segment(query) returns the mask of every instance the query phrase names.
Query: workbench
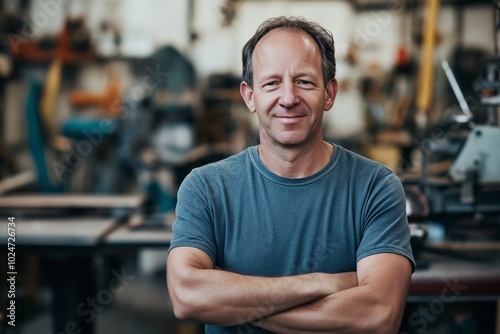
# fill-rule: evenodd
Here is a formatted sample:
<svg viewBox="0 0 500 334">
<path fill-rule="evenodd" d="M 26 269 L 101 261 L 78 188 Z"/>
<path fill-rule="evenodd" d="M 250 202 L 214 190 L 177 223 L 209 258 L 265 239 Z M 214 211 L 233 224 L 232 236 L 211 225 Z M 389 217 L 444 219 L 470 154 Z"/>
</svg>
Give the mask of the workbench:
<svg viewBox="0 0 500 334">
<path fill-rule="evenodd" d="M 144 248 L 152 248 L 167 249 L 172 237 L 171 225 L 173 221 L 173 215 L 166 216 L 164 225 L 129 227 L 122 215 L 132 215 L 143 203 L 144 197 L 140 195 L 124 196 L 48 195 L 50 196 L 30 195 L 26 196 L 10 196 L 0 197 L 0 211 L 9 213 L 0 222 L 0 254 L 7 252 L 7 243 L 8 217 L 15 216 L 15 250 L 16 256 L 37 254 L 50 262 L 50 280 L 52 295 L 53 333 L 66 333 L 81 330 L 81 333 L 94 333 L 93 321 L 89 322 L 77 310 L 79 304 L 96 295 L 94 280 L 93 260 L 95 256 L 130 255 Z M 61 208 L 75 214 L 66 216 L 56 213 Z M 120 215 L 116 218 L 105 209 L 120 210 Z M 24 274 L 18 271 L 16 275 L 20 276 Z"/>
</svg>

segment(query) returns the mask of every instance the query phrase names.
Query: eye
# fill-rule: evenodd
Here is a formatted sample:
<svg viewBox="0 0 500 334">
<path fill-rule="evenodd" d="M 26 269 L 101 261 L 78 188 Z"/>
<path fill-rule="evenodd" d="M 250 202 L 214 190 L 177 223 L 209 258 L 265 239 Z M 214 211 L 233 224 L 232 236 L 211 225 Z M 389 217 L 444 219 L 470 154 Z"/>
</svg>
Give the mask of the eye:
<svg viewBox="0 0 500 334">
<path fill-rule="evenodd" d="M 274 90 L 279 86 L 280 82 L 277 80 L 270 80 L 272 81 L 264 82 L 263 86 L 262 84 L 262 89 L 269 90 Z"/>
<path fill-rule="evenodd" d="M 300 80 L 297 82 L 301 85 L 308 85 L 313 84 L 309 81 L 305 80 Z"/>
</svg>

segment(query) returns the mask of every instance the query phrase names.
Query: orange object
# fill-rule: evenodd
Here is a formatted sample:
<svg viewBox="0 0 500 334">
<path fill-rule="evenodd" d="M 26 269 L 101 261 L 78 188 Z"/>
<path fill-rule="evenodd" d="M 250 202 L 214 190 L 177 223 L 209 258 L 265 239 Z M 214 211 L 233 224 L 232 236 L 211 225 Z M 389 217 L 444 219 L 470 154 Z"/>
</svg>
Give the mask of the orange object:
<svg viewBox="0 0 500 334">
<path fill-rule="evenodd" d="M 409 52 L 406 46 L 400 46 L 397 51 L 396 58 L 396 63 L 398 67 L 401 67 L 407 65 L 410 61 L 410 57 Z"/>
<path fill-rule="evenodd" d="M 120 115 L 123 109 L 123 106 L 121 102 L 121 86 L 120 82 L 113 72 L 112 72 L 107 86 L 104 92 L 100 93 L 81 91 L 75 91 L 70 94 L 70 102 L 75 106 L 84 106 L 95 105 L 101 107 L 105 112 L 106 116 L 116 116 Z"/>
</svg>

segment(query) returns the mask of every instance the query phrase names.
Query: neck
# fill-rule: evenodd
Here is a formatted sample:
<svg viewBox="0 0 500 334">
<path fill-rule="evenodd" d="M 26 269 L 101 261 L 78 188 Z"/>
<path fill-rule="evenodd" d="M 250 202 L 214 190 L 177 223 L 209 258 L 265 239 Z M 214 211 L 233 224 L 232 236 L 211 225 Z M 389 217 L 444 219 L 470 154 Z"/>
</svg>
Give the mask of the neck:
<svg viewBox="0 0 500 334">
<path fill-rule="evenodd" d="M 331 144 L 321 140 L 306 146 L 294 147 L 287 147 L 266 145 L 262 142 L 258 149 L 260 159 L 267 168 L 274 173 L 280 176 L 288 178 L 303 178 L 314 174 L 318 172 L 326 166 L 330 160 L 333 153 L 334 148 Z"/>
</svg>

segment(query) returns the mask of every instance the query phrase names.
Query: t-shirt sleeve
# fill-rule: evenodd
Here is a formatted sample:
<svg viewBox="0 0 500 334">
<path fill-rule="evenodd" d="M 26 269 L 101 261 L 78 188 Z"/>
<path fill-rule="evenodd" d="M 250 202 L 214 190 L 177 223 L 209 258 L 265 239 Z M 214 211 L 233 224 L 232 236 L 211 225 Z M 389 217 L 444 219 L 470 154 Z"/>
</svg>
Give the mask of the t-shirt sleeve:
<svg viewBox="0 0 500 334">
<path fill-rule="evenodd" d="M 410 241 L 410 231 L 406 213 L 406 207 L 405 194 L 401 183 L 398 177 L 389 170 L 385 170 L 379 178 L 371 186 L 365 203 L 364 214 L 364 223 L 362 237 L 356 255 L 357 262 L 363 258 L 372 255 L 382 253 L 394 253 L 404 256 L 409 259 L 412 265 L 412 272 L 416 267 L 411 248 Z"/>
<path fill-rule="evenodd" d="M 197 171 L 193 170 L 184 180 L 179 189 L 177 197 L 176 214 L 176 218 L 173 224 L 173 235 L 169 250 L 177 247 L 186 246 L 198 248 L 208 254 L 215 263 L 216 251 L 214 229 L 210 205 L 206 187 Z"/>
</svg>

